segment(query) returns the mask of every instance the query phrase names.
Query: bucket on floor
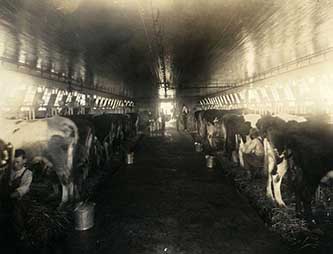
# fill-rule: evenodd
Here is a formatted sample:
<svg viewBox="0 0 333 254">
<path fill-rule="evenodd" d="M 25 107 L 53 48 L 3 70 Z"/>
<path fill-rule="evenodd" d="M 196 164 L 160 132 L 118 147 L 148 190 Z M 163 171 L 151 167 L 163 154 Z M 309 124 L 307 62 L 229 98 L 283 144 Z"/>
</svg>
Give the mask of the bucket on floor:
<svg viewBox="0 0 333 254">
<path fill-rule="evenodd" d="M 93 227 L 94 225 L 94 211 L 95 203 L 89 202 L 79 202 L 76 206 L 74 210 L 75 229 L 81 231 L 87 230 Z"/>
<path fill-rule="evenodd" d="M 134 163 L 134 153 L 132 152 L 133 153 L 128 153 L 126 157 L 126 164 L 128 164 L 129 165 Z"/>
<path fill-rule="evenodd" d="M 198 152 L 202 152 L 203 151 L 202 146 L 202 144 L 197 142 L 194 143 L 195 147 L 195 151 Z"/>
<path fill-rule="evenodd" d="M 206 155 L 206 166 L 209 168 L 213 168 L 214 166 L 214 156 L 208 155 Z"/>
</svg>

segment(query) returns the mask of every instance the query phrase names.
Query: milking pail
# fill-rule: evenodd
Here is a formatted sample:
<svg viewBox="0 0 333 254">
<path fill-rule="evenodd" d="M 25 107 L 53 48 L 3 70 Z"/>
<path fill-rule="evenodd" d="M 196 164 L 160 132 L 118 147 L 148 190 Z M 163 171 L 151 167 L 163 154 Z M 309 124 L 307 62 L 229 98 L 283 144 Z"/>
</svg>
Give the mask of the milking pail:
<svg viewBox="0 0 333 254">
<path fill-rule="evenodd" d="M 195 147 L 195 151 L 198 152 L 202 152 L 203 151 L 202 146 L 202 144 L 198 142 L 196 142 L 194 143 Z"/>
<path fill-rule="evenodd" d="M 133 153 L 128 153 L 126 157 L 126 164 L 128 164 L 129 165 L 134 163 L 134 153 L 132 152 Z"/>
<path fill-rule="evenodd" d="M 208 155 L 206 157 L 206 164 L 207 168 L 213 168 L 214 166 L 214 156 Z"/>
<path fill-rule="evenodd" d="M 96 204 L 91 202 L 79 202 L 76 206 L 74 210 L 75 229 L 81 231 L 87 230 L 93 227 L 94 225 L 94 208 Z"/>
</svg>

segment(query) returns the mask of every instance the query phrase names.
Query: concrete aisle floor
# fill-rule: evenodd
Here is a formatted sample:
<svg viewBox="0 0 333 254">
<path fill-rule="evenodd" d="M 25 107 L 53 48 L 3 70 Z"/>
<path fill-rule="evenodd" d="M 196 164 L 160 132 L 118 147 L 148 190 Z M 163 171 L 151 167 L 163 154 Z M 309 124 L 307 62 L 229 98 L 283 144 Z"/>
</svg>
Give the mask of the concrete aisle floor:
<svg viewBox="0 0 333 254">
<path fill-rule="evenodd" d="M 96 196 L 96 223 L 94 228 L 86 232 L 73 234 L 70 239 L 71 243 L 66 252 L 75 253 L 110 253 L 115 254 L 138 253 L 174 253 L 181 254 L 246 253 L 287 253 L 292 251 L 282 244 L 277 236 L 269 232 L 263 222 L 249 205 L 246 199 L 239 194 L 228 178 L 224 176 L 221 169 L 208 170 L 205 166 L 205 159 L 203 154 L 195 153 L 193 143 L 189 134 L 170 130 L 165 137 L 145 137 L 135 155 L 135 164 L 122 169 L 104 182 Z"/>
</svg>

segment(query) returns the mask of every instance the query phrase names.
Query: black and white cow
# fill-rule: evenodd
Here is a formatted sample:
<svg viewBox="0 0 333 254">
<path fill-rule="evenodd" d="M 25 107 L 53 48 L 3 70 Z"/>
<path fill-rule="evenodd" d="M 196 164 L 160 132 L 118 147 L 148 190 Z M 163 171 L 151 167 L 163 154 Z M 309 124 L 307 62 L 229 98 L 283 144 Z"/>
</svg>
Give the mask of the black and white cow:
<svg viewBox="0 0 333 254">
<path fill-rule="evenodd" d="M 105 153 L 105 160 L 109 162 L 112 152 L 119 151 L 121 144 L 125 138 L 126 126 L 129 122 L 129 117 L 121 114 L 103 114 L 99 115 L 90 117 L 93 123 L 96 131 L 96 136 L 101 143 L 104 149 Z"/>
<path fill-rule="evenodd" d="M 244 168 L 244 163 L 243 158 L 242 149 L 248 137 L 250 129 L 255 127 L 256 123 L 261 116 L 256 114 L 242 114 L 242 112 L 238 110 L 234 110 L 232 113 L 224 114 L 222 121 L 222 132 L 225 140 L 224 145 L 224 152 L 227 157 L 236 163 L 239 163 Z"/>
<path fill-rule="evenodd" d="M 204 122 L 203 119 L 204 110 L 199 110 L 194 113 L 194 117 L 195 121 L 196 129 L 199 139 L 199 140 L 196 141 L 201 141 L 199 142 L 203 143 L 203 141 L 206 136 L 206 127 Z"/>
<path fill-rule="evenodd" d="M 139 128 L 139 114 L 134 112 L 132 113 L 127 113 L 127 114 L 130 118 L 130 130 L 131 136 L 136 136 L 138 134 Z"/>
<path fill-rule="evenodd" d="M 333 125 L 317 122 L 308 121 L 288 127 L 288 147 L 292 152 L 292 159 L 296 172 L 296 178 L 294 182 L 296 198 L 296 209 L 299 214 L 303 205 L 305 218 L 312 219 L 311 201 L 312 201 L 314 194 L 319 184 L 325 177 L 329 177 L 333 168 Z"/>
<path fill-rule="evenodd" d="M 267 178 L 266 195 L 280 207 L 284 207 L 286 206 L 282 198 L 281 191 L 281 185 L 283 178 L 285 175 L 292 162 L 287 154 L 290 154 L 290 149 L 286 147 L 285 140 L 288 136 L 288 129 L 290 129 L 286 127 L 299 123 L 305 122 L 307 120 L 303 117 L 287 114 L 279 114 L 274 116 L 264 116 L 257 122 L 257 126 L 263 138 L 265 155 L 264 160 L 264 169 L 267 174 Z"/>
<path fill-rule="evenodd" d="M 236 114 L 227 114 L 223 117 L 222 124 L 222 131 L 224 138 L 224 146 L 223 151 L 224 149 L 224 153 L 230 160 L 234 157 L 233 155 L 238 148 L 236 137 L 236 135 L 241 133 L 241 127 L 244 123 L 244 117 L 240 115 Z"/>
<path fill-rule="evenodd" d="M 73 172 L 73 168 L 74 156 L 78 139 L 78 131 L 76 125 L 70 120 L 63 117 L 56 116 L 48 119 L 34 120 L 29 121 L 2 119 L 0 121 L 0 139 L 11 143 L 15 149 L 20 148 L 26 151 L 27 157 L 30 162 L 42 161 L 48 164 L 54 170 L 57 175 L 62 188 L 62 203 L 66 202 L 74 195 Z"/>
<path fill-rule="evenodd" d="M 202 141 L 207 141 L 211 149 L 217 149 L 217 140 L 223 142 L 222 138 L 225 138 L 224 132 L 223 121 L 223 117 L 227 114 L 240 114 L 241 110 L 224 110 L 211 109 L 203 111 L 196 111 L 194 115 L 196 120 L 196 125 L 197 131 Z"/>
<path fill-rule="evenodd" d="M 298 122 L 294 120 L 287 122 L 279 118 L 269 117 L 265 117 L 259 124 L 261 129 L 265 132 L 266 138 L 266 143 L 268 151 L 267 166 L 272 175 L 271 182 L 268 182 L 268 186 L 273 185 L 274 196 L 271 189 L 267 188 L 267 195 L 273 197 L 273 195 L 278 203 L 277 196 L 280 200 L 280 205 L 285 205 L 282 199 L 280 191 L 280 186 L 275 184 L 280 182 L 287 169 L 294 173 L 293 185 L 296 198 L 296 211 L 299 215 L 303 207 L 305 218 L 311 222 L 312 218 L 311 202 L 318 186 L 322 179 L 329 177 L 333 164 L 333 126 L 324 122 L 312 121 L 300 121 Z M 274 184 L 277 185 L 274 189 Z"/>
<path fill-rule="evenodd" d="M 224 110 L 211 109 L 204 111 L 202 118 L 204 123 L 206 127 L 206 138 L 210 147 L 210 148 L 215 149 L 217 145 L 216 143 L 215 136 L 220 135 L 219 130 L 221 130 L 220 124 L 221 124 L 223 116 L 227 112 Z"/>
</svg>

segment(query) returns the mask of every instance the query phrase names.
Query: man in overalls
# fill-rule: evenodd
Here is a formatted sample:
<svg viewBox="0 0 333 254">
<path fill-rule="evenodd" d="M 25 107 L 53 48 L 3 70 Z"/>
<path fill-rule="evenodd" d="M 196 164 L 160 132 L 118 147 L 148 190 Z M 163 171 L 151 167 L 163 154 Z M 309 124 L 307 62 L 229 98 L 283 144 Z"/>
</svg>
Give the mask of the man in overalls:
<svg viewBox="0 0 333 254">
<path fill-rule="evenodd" d="M 29 192 L 32 179 L 32 172 L 26 168 L 26 163 L 27 161 L 25 151 L 21 149 L 17 149 L 15 152 L 13 164 L 13 169 L 9 171 L 6 176 L 5 174 L 1 180 L 2 188 L 2 193 L 7 210 L 8 213 L 13 214 L 14 226 L 16 231 L 21 233 L 21 237 L 23 236 L 22 231 L 24 228 L 25 206 L 24 202 L 22 198 Z"/>
</svg>

